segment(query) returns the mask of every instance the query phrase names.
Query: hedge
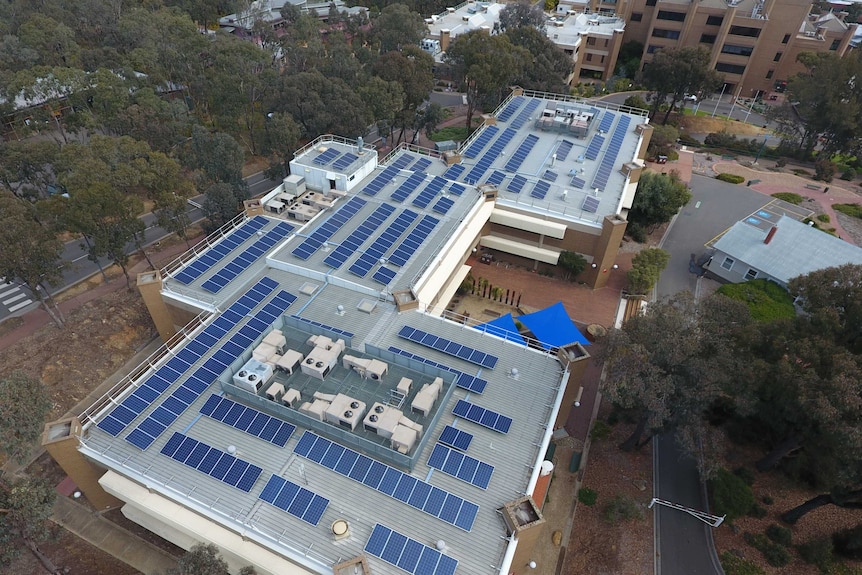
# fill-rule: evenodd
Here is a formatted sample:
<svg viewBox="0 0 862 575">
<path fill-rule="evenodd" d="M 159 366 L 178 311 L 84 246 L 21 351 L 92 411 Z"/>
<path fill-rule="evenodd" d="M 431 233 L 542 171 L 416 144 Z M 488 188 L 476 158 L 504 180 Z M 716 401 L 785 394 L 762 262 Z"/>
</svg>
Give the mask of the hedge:
<svg viewBox="0 0 862 575">
<path fill-rule="evenodd" d="M 721 173 L 716 176 L 716 179 L 726 182 L 734 184 L 739 184 L 745 181 L 745 178 L 742 176 L 726 173 Z"/>
</svg>

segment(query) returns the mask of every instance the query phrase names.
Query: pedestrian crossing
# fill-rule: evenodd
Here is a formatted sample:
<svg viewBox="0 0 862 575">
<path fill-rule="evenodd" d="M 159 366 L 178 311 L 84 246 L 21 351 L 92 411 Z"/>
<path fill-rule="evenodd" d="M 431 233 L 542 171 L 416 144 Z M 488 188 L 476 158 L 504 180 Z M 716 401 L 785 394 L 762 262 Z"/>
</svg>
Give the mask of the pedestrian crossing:
<svg viewBox="0 0 862 575">
<path fill-rule="evenodd" d="M 8 313 L 13 313 L 30 305 L 33 301 L 28 295 L 20 286 L 11 284 L 0 283 L 0 314 L 4 311 Z"/>
</svg>

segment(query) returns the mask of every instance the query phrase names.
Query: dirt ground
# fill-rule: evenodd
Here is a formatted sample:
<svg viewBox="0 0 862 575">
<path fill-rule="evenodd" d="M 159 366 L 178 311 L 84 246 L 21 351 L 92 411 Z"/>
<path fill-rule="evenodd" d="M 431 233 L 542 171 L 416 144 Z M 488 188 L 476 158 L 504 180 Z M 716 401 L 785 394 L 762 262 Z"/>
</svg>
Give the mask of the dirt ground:
<svg viewBox="0 0 862 575">
<path fill-rule="evenodd" d="M 698 116 L 683 116 L 679 118 L 680 127 L 689 133 L 704 134 L 725 131 L 728 133 L 743 136 L 757 136 L 766 132 L 762 127 L 737 121 Z"/>
</svg>

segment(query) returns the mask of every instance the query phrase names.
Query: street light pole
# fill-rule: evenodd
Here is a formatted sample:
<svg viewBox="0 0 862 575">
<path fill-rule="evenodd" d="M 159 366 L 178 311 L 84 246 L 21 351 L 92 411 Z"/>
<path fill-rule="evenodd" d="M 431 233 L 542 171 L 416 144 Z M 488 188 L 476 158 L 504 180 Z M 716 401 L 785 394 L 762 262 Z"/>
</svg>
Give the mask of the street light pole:
<svg viewBox="0 0 862 575">
<path fill-rule="evenodd" d="M 757 165 L 759 159 L 766 145 L 769 135 L 767 134 L 764 135 L 764 140 L 761 146 L 758 151 L 754 160 L 753 165 Z"/>
</svg>

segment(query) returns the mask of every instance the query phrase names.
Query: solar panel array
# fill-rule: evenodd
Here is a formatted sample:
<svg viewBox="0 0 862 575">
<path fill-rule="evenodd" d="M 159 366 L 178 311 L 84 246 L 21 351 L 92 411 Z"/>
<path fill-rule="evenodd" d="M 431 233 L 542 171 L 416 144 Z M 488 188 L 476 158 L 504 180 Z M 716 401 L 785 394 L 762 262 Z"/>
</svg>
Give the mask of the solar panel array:
<svg viewBox="0 0 862 575">
<path fill-rule="evenodd" d="M 396 266 L 403 267 L 415 253 L 431 232 L 439 222 L 439 220 L 427 214 L 406 237 L 390 256 L 388 260 Z"/>
<path fill-rule="evenodd" d="M 409 326 L 403 326 L 398 335 L 403 338 L 475 364 L 491 369 L 495 367 L 498 361 L 497 357 L 461 344 Z"/>
<path fill-rule="evenodd" d="M 363 193 L 370 196 L 374 196 L 378 193 L 399 174 L 400 170 L 412 159 L 409 155 L 403 155 L 398 157 L 395 161 L 381 172 L 367 185 L 363 188 Z"/>
<path fill-rule="evenodd" d="M 505 165 L 504 169 L 509 172 L 516 172 L 519 168 L 539 139 L 535 134 L 528 134 Z"/>
<path fill-rule="evenodd" d="M 463 155 L 468 158 L 475 158 L 488 144 L 492 138 L 496 135 L 499 130 L 496 126 L 488 126 L 464 151 Z"/>
<path fill-rule="evenodd" d="M 345 337 L 349 339 L 354 337 L 353 333 L 334 327 L 312 320 L 296 315 L 291 316 L 298 320 L 315 327 L 323 329 L 341 336 Z"/>
<path fill-rule="evenodd" d="M 599 153 L 602 146 L 604 145 L 605 139 L 602 135 L 598 134 L 594 134 L 587 149 L 585 153 L 585 158 L 589 160 L 593 160 L 597 159 Z"/>
<path fill-rule="evenodd" d="M 517 194 L 521 192 L 524 186 L 527 182 L 526 178 L 520 175 L 515 175 L 512 179 L 507 186 L 507 190 Z"/>
<path fill-rule="evenodd" d="M 584 198 L 582 206 L 582 210 L 588 212 L 592 213 L 596 213 L 600 203 L 599 199 L 593 196 L 588 196 Z"/>
<path fill-rule="evenodd" d="M 468 532 L 471 530 L 478 511 L 479 506 L 447 491 L 433 486 L 393 467 L 386 465 L 350 449 L 333 442 L 310 431 L 306 431 L 295 446 L 294 452 L 298 455 L 320 464 L 340 475 L 350 478 L 386 495 Z"/>
<path fill-rule="evenodd" d="M 523 103 L 525 99 L 523 96 L 516 96 L 510 101 L 504 109 L 497 117 L 498 120 L 504 122 L 509 120 L 520 107 Z"/>
<path fill-rule="evenodd" d="M 482 489 L 487 489 L 494 470 L 493 466 L 471 457 L 438 443 L 434 448 L 428 460 L 429 467 L 436 469 Z"/>
<path fill-rule="evenodd" d="M 466 189 L 464 185 L 457 183 L 451 183 L 449 187 L 449 192 L 460 197 Z"/>
<path fill-rule="evenodd" d="M 456 428 L 448 424 L 443 430 L 438 440 L 441 443 L 453 447 L 462 451 L 466 451 L 469 447 L 473 439 L 473 435 L 465 431 Z"/>
<path fill-rule="evenodd" d="M 296 300 L 295 296 L 282 290 L 235 333 L 181 385 L 176 389 L 134 429 L 126 437 L 126 441 L 143 450 L 147 449 L 209 386 L 232 363 Z M 252 290 L 235 303 L 214 322 L 205 328 L 204 333 L 208 331 L 219 339 L 229 331 L 278 285 L 270 278 L 263 278 Z M 259 297 L 260 291 L 269 290 L 265 295 Z M 244 302 L 241 306 L 234 308 L 239 302 Z"/>
<path fill-rule="evenodd" d="M 458 561 L 442 553 L 436 549 L 423 544 L 387 527 L 380 524 L 376 524 L 364 550 L 369 554 L 379 558 L 413 575 L 454 575 Z"/>
<path fill-rule="evenodd" d="M 600 122 L 598 129 L 601 132 L 607 133 L 610 129 L 616 116 L 612 112 L 606 111 Z"/>
<path fill-rule="evenodd" d="M 445 215 L 453 206 L 455 202 L 451 199 L 446 197 L 441 197 L 435 204 L 432 208 L 432 211 Z"/>
<path fill-rule="evenodd" d="M 391 269 L 384 266 L 381 266 L 372 276 L 373 280 L 383 285 L 387 285 L 397 276 L 397 272 Z"/>
<path fill-rule="evenodd" d="M 218 318 L 198 334 L 172 358 L 159 368 L 133 392 L 122 401 L 98 423 L 98 427 L 114 436 L 118 435 L 163 392 L 174 383 L 196 362 L 216 344 L 221 337 L 236 325 L 248 311 L 255 307 L 276 288 L 277 283 L 266 276 L 234 303 Z M 223 369 L 212 376 L 211 382 L 221 373 Z"/>
<path fill-rule="evenodd" d="M 631 120 L 630 116 L 622 116 L 620 120 L 615 127 L 608 147 L 605 151 L 598 170 L 595 175 L 591 187 L 604 190 L 615 164 Z"/>
<path fill-rule="evenodd" d="M 544 199 L 550 189 L 550 183 L 546 181 L 538 181 L 535 185 L 531 193 L 531 197 L 536 198 L 541 200 Z"/>
<path fill-rule="evenodd" d="M 485 183 L 496 185 L 498 186 L 506 177 L 505 173 L 495 170 L 490 175 L 487 179 Z"/>
<path fill-rule="evenodd" d="M 269 221 L 263 216 L 256 216 L 240 226 L 184 269 L 173 277 L 184 284 L 189 284 L 207 271 L 256 232 L 264 227 Z"/>
<path fill-rule="evenodd" d="M 330 501 L 326 498 L 316 494 L 307 489 L 273 474 L 262 491 L 259 498 L 268 503 L 314 526 L 318 524 Z"/>
<path fill-rule="evenodd" d="M 409 227 L 418 216 L 418 214 L 410 210 L 404 209 L 396 218 L 371 245 L 354 263 L 349 269 L 350 272 L 360 277 L 365 277 L 374 265 L 382 258 L 395 242 Z"/>
<path fill-rule="evenodd" d="M 206 444 L 186 436 L 176 431 L 160 452 L 185 465 L 241 490 L 248 493 L 262 472 L 261 468 Z"/>
<path fill-rule="evenodd" d="M 307 259 L 321 247 L 325 241 L 329 239 L 368 202 L 358 197 L 352 197 L 345 205 L 340 208 L 297 247 L 291 252 L 297 257 L 303 260 Z"/>
<path fill-rule="evenodd" d="M 571 185 L 576 188 L 579 189 L 583 189 L 586 184 L 585 180 L 577 176 L 573 176 L 571 180 Z"/>
<path fill-rule="evenodd" d="M 341 152 L 335 148 L 328 148 L 323 152 L 319 154 L 312 160 L 315 165 L 326 165 L 339 156 Z"/>
<path fill-rule="evenodd" d="M 425 173 L 417 172 L 412 174 L 391 194 L 390 198 L 395 201 L 402 202 L 411 194 L 412 194 L 425 179 Z"/>
<path fill-rule="evenodd" d="M 498 432 L 506 434 L 510 429 L 512 422 L 511 418 L 481 407 L 464 400 L 459 400 L 453 410 L 453 414 L 460 417 Z"/>
<path fill-rule="evenodd" d="M 323 260 L 325 264 L 337 269 L 362 246 L 367 239 L 372 235 L 395 210 L 395 207 L 387 204 L 382 204 L 343 241 L 339 244 L 337 248 Z"/>
<path fill-rule="evenodd" d="M 284 222 L 279 222 L 273 229 L 267 232 L 250 246 L 244 250 L 214 275 L 202 283 L 201 287 L 211 293 L 217 293 L 270 249 L 279 241 L 284 238 L 293 231 L 294 226 Z"/>
<path fill-rule="evenodd" d="M 513 129 L 507 127 L 503 132 L 494 142 L 491 146 L 471 169 L 464 178 L 465 182 L 473 184 L 477 183 L 508 144 L 517 132 Z"/>
<path fill-rule="evenodd" d="M 511 128 L 518 130 L 529 120 L 530 116 L 537 108 L 542 100 L 536 99 L 530 99 L 525 107 L 511 123 Z"/>
<path fill-rule="evenodd" d="M 227 398 L 213 394 L 207 400 L 200 410 L 202 414 L 278 446 L 283 448 L 296 428 L 291 424 L 270 416 L 252 408 L 244 406 Z"/>
<path fill-rule="evenodd" d="M 566 160 L 567 157 L 573 147 L 573 142 L 566 140 L 562 140 L 556 151 L 556 159 L 561 162 Z"/>
<path fill-rule="evenodd" d="M 435 176 L 416 197 L 412 203 L 413 205 L 423 209 L 426 208 L 433 198 L 442 191 L 444 187 L 447 183 L 445 179 L 441 177 Z"/>
<path fill-rule="evenodd" d="M 457 180 L 460 176 L 467 168 L 462 164 L 454 164 L 449 167 L 442 177 L 449 180 Z"/>
<path fill-rule="evenodd" d="M 553 170 L 547 170 L 542 174 L 542 179 L 544 179 L 551 182 L 555 182 L 558 177 L 558 173 L 551 171 Z"/>
<path fill-rule="evenodd" d="M 358 156 L 350 152 L 346 153 L 335 161 L 332 167 L 336 170 L 343 170 L 350 166 L 354 162 L 358 160 Z"/>
<path fill-rule="evenodd" d="M 393 346 L 389 346 L 389 351 L 421 362 L 431 366 L 446 370 L 456 374 L 456 386 L 481 395 L 488 383 L 487 380 L 461 372 L 444 364 L 439 363 L 408 351 Z"/>
<path fill-rule="evenodd" d="M 415 172 L 423 172 L 432 164 L 432 160 L 425 158 L 421 158 L 415 162 L 409 169 Z"/>
</svg>

